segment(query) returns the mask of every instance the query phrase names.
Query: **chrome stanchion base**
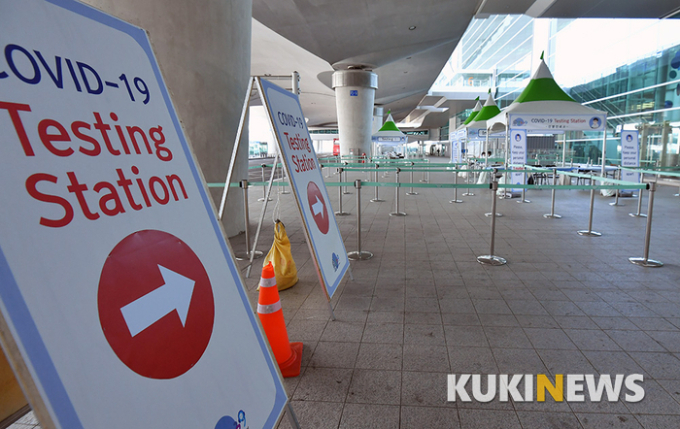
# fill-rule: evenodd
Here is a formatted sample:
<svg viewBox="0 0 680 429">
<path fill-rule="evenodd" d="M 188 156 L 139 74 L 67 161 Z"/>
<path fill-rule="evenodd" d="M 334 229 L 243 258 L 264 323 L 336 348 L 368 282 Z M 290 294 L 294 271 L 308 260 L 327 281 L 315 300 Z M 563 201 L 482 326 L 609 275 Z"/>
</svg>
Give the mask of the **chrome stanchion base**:
<svg viewBox="0 0 680 429">
<path fill-rule="evenodd" d="M 244 252 L 235 252 L 234 257 L 238 260 L 250 260 L 250 255 L 248 252 L 242 251 Z M 257 259 L 262 257 L 263 256 L 263 252 L 256 250 L 254 251 L 250 251 L 254 253 L 254 255 L 253 259 Z"/>
<path fill-rule="evenodd" d="M 518 200 L 517 203 L 531 203 L 531 201 L 529 200 L 523 199 L 525 200 Z"/>
<path fill-rule="evenodd" d="M 581 231 L 577 231 L 577 234 L 583 236 L 589 236 L 598 237 L 602 235 L 601 233 L 593 231 L 583 230 L 579 230 Z"/>
<path fill-rule="evenodd" d="M 637 257 L 632 257 L 628 259 L 633 264 L 645 267 L 659 267 L 663 266 L 663 263 L 659 261 L 648 259 Z"/>
<path fill-rule="evenodd" d="M 259 197 L 257 201 L 259 202 L 263 202 L 265 201 L 265 198 L 263 197 L 260 198 Z M 268 198 L 267 200 L 266 198 L 266 201 L 273 201 L 273 199 L 272 198 Z"/>
<path fill-rule="evenodd" d="M 343 212 L 335 212 L 335 215 L 338 216 L 345 216 L 350 214 L 351 213 Z"/>
<path fill-rule="evenodd" d="M 385 200 L 378 198 L 373 198 L 375 199 L 371 199 L 370 202 L 384 202 Z"/>
<path fill-rule="evenodd" d="M 675 197 L 680 197 L 680 193 L 676 194 L 672 195 Z"/>
<path fill-rule="evenodd" d="M 465 201 L 459 200 L 450 200 L 449 203 L 462 203 Z"/>
<path fill-rule="evenodd" d="M 616 201 L 608 204 L 611 206 L 624 206 L 626 205 Z"/>
<path fill-rule="evenodd" d="M 487 217 L 491 217 L 492 215 L 492 214 L 490 211 L 489 213 L 485 213 L 486 218 Z M 503 217 L 503 214 L 497 213 L 496 212 L 496 217 Z"/>
<path fill-rule="evenodd" d="M 347 191 L 343 191 L 344 196 L 345 195 L 352 194 L 352 192 Z"/>
<path fill-rule="evenodd" d="M 493 255 L 485 255 L 477 257 L 477 261 L 482 264 L 487 265 L 499 266 L 507 263 L 507 260 L 501 257 Z"/>
<path fill-rule="evenodd" d="M 287 190 L 282 190 L 284 191 L 280 191 L 279 194 L 290 194 L 291 192 Z"/>
<path fill-rule="evenodd" d="M 629 213 L 629 216 L 634 217 L 647 217 L 647 215 L 645 214 Z"/>
<path fill-rule="evenodd" d="M 391 216 L 404 216 L 408 215 L 404 212 L 393 212 L 388 214 Z"/>
<path fill-rule="evenodd" d="M 543 217 L 546 218 L 554 218 L 558 219 L 562 218 L 562 216 L 557 214 L 544 214 Z"/>
<path fill-rule="evenodd" d="M 419 195 L 419 193 L 417 192 L 406 192 L 405 195 Z"/>
<path fill-rule="evenodd" d="M 428 183 L 428 180 L 426 179 L 420 179 L 419 182 L 424 183 Z"/>
<path fill-rule="evenodd" d="M 370 259 L 374 256 L 372 252 L 366 251 L 351 251 L 353 252 L 348 252 L 348 258 L 352 260 L 366 260 Z"/>
<path fill-rule="evenodd" d="M 462 196 L 475 196 L 475 194 L 470 192 L 471 193 L 463 193 Z"/>
</svg>

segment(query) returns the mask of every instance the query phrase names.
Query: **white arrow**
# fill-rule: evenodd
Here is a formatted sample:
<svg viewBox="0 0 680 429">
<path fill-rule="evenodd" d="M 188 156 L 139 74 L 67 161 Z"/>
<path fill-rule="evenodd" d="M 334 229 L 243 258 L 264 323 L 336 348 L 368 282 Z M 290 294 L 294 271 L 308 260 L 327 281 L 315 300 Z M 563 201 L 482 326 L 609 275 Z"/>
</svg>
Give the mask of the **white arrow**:
<svg viewBox="0 0 680 429">
<path fill-rule="evenodd" d="M 323 210 L 324 206 L 322 202 L 319 200 L 318 196 L 315 196 L 316 200 L 316 202 L 311 206 L 314 216 L 316 216 L 321 213 L 323 218 Z"/>
<path fill-rule="evenodd" d="M 164 281 L 163 285 L 121 308 L 122 313 L 129 330 L 133 337 L 146 329 L 171 312 L 176 310 L 183 326 L 185 325 L 188 312 L 194 288 L 195 281 L 181 275 L 162 266 L 158 265 Z"/>
</svg>

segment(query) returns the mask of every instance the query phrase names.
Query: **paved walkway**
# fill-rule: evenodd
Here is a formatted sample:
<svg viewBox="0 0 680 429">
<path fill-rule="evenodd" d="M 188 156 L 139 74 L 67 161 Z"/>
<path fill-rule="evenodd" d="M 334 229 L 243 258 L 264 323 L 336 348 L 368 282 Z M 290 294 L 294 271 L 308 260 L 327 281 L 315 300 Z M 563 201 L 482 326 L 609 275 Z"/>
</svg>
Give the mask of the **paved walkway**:
<svg viewBox="0 0 680 429">
<path fill-rule="evenodd" d="M 589 191 L 558 191 L 556 209 L 563 219 L 545 219 L 542 215 L 550 211 L 550 191 L 528 191 L 529 204 L 518 204 L 516 200 L 498 200 L 496 254 L 509 260 L 507 266 L 482 266 L 475 257 L 489 252 L 490 190 L 477 190 L 461 204 L 449 204 L 454 190 L 416 189 L 421 195 L 400 197 L 407 217 L 390 217 L 394 207 L 394 189 L 380 188 L 383 203 L 370 203 L 374 189 L 362 189 L 362 248 L 376 254 L 370 261 L 351 262 L 355 281 L 345 280 L 331 301 L 337 320 L 330 321 L 328 305 L 316 278 L 292 195 L 280 195 L 281 219 L 286 223 L 301 279 L 299 284 L 281 294 L 291 340 L 305 342 L 302 376 L 285 381 L 302 428 L 487 428 L 680 428 L 680 270 L 678 212 L 677 188 L 662 187 L 656 195 L 650 257 L 666 263 L 661 269 L 641 268 L 630 263 L 627 258 L 643 255 L 645 219 L 628 216 L 637 209 L 637 199 L 622 199 L 623 207 L 610 207 L 613 198 L 596 197 L 593 230 L 603 233 L 601 237 L 581 237 L 575 231 L 588 228 Z M 513 374 L 644 374 L 646 398 L 638 404 L 621 402 L 581 403 L 531 402 L 447 403 L 447 373 Z M 356 250 L 356 194 L 344 196 L 343 207 L 352 215 L 337 218 L 348 250 Z M 431 182 L 453 182 L 452 174 L 432 173 Z M 254 303 L 258 273 L 246 281 Z M 258 249 L 267 251 L 273 232 L 267 231 Z M 253 202 L 250 212 L 257 218 L 261 205 Z M 328 188 L 337 209 L 337 188 Z M 271 230 L 271 214 L 266 215 L 266 230 Z M 348 179 L 365 178 L 357 172 Z M 287 419 L 279 427 L 289 428 Z"/>
<path fill-rule="evenodd" d="M 363 248 L 376 254 L 370 261 L 351 262 L 354 280 L 345 279 L 331 301 L 337 321 L 330 321 L 328 303 L 318 283 L 292 194 L 280 195 L 269 204 L 259 248 L 266 252 L 273 240 L 272 209 L 279 199 L 279 218 L 286 224 L 301 282 L 281 294 L 290 340 L 305 342 L 302 375 L 284 380 L 302 429 L 349 428 L 505 429 L 594 428 L 680 428 L 680 270 L 678 214 L 680 199 L 672 196 L 678 188 L 660 187 L 656 196 L 650 257 L 665 263 L 664 267 L 654 269 L 635 266 L 627 258 L 643 255 L 645 219 L 628 216 L 637 209 L 637 200 L 622 199 L 623 207 L 610 207 L 613 198 L 596 197 L 593 230 L 603 233 L 601 237 L 580 237 L 575 231 L 588 228 L 589 191 L 558 191 L 556 209 L 563 219 L 545 219 L 542 215 L 550 211 L 550 191 L 528 191 L 529 204 L 519 204 L 514 200 L 498 200 L 496 254 L 509 260 L 507 266 L 482 266 L 475 257 L 489 252 L 490 190 L 477 190 L 461 204 L 449 204 L 454 190 L 418 189 L 419 196 L 400 196 L 406 217 L 389 217 L 394 208 L 394 189 L 380 188 L 383 203 L 370 203 L 374 189 L 362 189 Z M 447 402 L 447 374 L 516 374 L 644 374 L 645 399 L 640 403 L 612 402 L 542 402 Z M 352 215 L 337 218 L 348 250 L 356 250 L 356 194 L 346 195 L 342 206 Z M 253 237 L 261 208 L 259 189 L 249 195 Z M 256 303 L 260 264 L 257 260 L 251 278 L 245 280 L 252 303 Z M 433 173 L 430 181 L 452 183 L 453 174 Z M 243 235 L 230 240 L 235 250 L 243 250 Z M 337 210 L 337 187 L 328 189 Z M 285 417 L 279 428 L 290 428 Z M 366 177 L 356 172 L 348 180 Z M 34 422 L 12 428 L 35 427 Z"/>
</svg>

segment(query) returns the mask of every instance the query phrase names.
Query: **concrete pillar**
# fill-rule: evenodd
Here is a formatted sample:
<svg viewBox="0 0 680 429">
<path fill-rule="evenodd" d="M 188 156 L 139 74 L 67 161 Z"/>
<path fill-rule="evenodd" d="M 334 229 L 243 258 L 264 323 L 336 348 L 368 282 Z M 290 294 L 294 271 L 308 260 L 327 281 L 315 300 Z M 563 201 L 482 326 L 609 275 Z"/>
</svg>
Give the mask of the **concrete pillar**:
<svg viewBox="0 0 680 429">
<path fill-rule="evenodd" d="M 332 78 L 332 86 L 335 92 L 341 155 L 358 155 L 371 153 L 371 143 L 374 101 L 377 87 L 377 74 L 369 71 L 359 70 L 340 70 L 333 73 Z"/>
<path fill-rule="evenodd" d="M 380 106 L 375 106 L 373 109 L 372 130 L 372 134 L 374 134 L 379 131 L 383 124 L 384 120 L 384 108 Z"/>
<path fill-rule="evenodd" d="M 373 110 L 373 114 L 371 131 L 371 135 L 372 135 L 379 131 L 383 124 L 384 120 L 384 108 L 380 106 L 375 106 Z M 377 147 L 371 142 L 370 147 L 371 145 L 371 152 L 365 152 L 370 155 L 375 156 L 380 155 L 373 151 L 377 151 Z"/>
<path fill-rule="evenodd" d="M 82 0 L 93 6 L 144 29 L 148 32 L 154 52 L 186 136 L 207 182 L 221 182 L 225 180 L 250 73 L 252 0 L 221 2 L 198 0 L 187 2 L 168 0 Z M 238 191 L 230 193 L 223 221 L 227 236 L 233 236 L 244 230 L 242 195 Z M 246 127 L 243 134 L 234 176 L 234 182 L 247 178 L 248 134 Z M 222 189 L 212 187 L 210 191 L 214 202 L 219 205 Z"/>
</svg>

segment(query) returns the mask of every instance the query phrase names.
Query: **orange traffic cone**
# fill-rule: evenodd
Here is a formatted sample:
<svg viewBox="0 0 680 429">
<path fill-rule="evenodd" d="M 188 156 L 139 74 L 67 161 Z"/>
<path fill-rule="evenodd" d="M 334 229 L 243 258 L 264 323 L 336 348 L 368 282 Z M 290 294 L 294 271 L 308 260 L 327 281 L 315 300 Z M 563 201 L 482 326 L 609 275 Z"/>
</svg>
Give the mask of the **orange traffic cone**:
<svg viewBox="0 0 680 429">
<path fill-rule="evenodd" d="M 259 285 L 259 294 L 257 312 L 283 377 L 295 377 L 300 374 L 303 343 L 299 342 L 290 343 L 286 328 L 276 281 L 274 269 L 270 261 L 262 270 L 262 276 Z"/>
</svg>

